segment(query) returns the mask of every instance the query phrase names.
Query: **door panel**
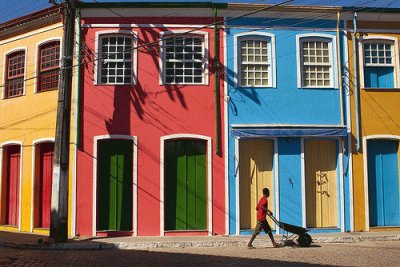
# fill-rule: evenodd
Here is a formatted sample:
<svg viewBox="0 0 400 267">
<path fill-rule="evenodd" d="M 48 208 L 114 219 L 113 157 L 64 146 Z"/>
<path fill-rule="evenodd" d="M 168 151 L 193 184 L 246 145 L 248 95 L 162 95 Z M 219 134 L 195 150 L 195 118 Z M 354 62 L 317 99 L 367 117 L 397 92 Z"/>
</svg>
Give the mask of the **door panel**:
<svg viewBox="0 0 400 267">
<path fill-rule="evenodd" d="M 20 146 L 9 146 L 7 149 L 7 160 L 8 164 L 7 169 L 7 206 L 6 224 L 11 225 L 17 226 L 19 218 L 19 191 L 20 169 Z"/>
<path fill-rule="evenodd" d="M 255 225 L 257 221 L 257 214 L 256 207 L 259 200 L 263 195 L 262 190 L 264 187 L 269 188 L 270 192 L 270 197 L 268 198 L 269 208 L 272 212 L 274 209 L 274 188 L 272 166 L 273 168 L 273 142 L 269 140 L 240 140 L 239 147 L 240 180 L 239 181 L 240 215 L 240 229 L 252 229 Z M 267 219 L 273 229 L 275 224 L 268 218 Z"/>
<path fill-rule="evenodd" d="M 337 227 L 338 223 L 337 176 L 337 142 L 332 140 L 305 140 L 305 170 L 306 202 L 306 215 L 307 227 L 315 228 L 316 227 Z"/>
<path fill-rule="evenodd" d="M 399 182 L 399 156 L 398 152 L 399 146 L 399 142 L 390 140 L 369 140 L 367 149 L 368 159 L 368 182 L 369 204 L 369 208 L 370 226 L 399 226 L 400 224 Z"/>
<path fill-rule="evenodd" d="M 133 169 L 132 165 L 133 161 L 133 141 L 129 140 L 102 140 L 98 142 L 97 185 L 97 231 L 103 231 L 107 230 L 114 231 L 132 231 L 132 206 L 133 202 L 132 191 L 133 187 L 132 178 Z"/>
<path fill-rule="evenodd" d="M 165 230 L 200 230 L 207 229 L 207 197 L 206 199 L 207 190 L 206 183 L 207 185 L 206 146 L 206 141 L 192 140 L 174 140 L 165 142 L 165 197 L 166 201 L 165 206 Z"/>
<path fill-rule="evenodd" d="M 52 180 L 54 157 L 54 143 L 40 144 L 40 175 L 39 179 L 40 183 L 40 195 L 39 197 L 40 201 L 39 205 L 40 213 L 39 227 L 48 228 L 50 227 L 50 218 L 51 204 L 52 184 Z"/>
</svg>

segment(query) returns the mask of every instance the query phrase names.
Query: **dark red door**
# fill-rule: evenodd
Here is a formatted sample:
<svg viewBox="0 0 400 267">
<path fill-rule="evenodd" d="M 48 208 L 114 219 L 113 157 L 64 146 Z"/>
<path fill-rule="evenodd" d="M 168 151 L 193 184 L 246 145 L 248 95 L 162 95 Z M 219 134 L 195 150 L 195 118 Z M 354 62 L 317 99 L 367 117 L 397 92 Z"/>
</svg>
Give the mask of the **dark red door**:
<svg viewBox="0 0 400 267">
<path fill-rule="evenodd" d="M 40 200 L 39 205 L 40 203 L 39 222 L 39 227 L 46 228 L 50 228 L 50 221 L 51 201 L 52 183 L 52 179 L 54 156 L 54 143 L 44 143 L 46 144 L 41 144 L 40 149 L 40 194 L 39 198 Z"/>
<path fill-rule="evenodd" d="M 7 209 L 6 224 L 18 226 L 19 212 L 19 189 L 20 167 L 20 146 L 9 146 L 7 150 L 7 160 L 8 164 L 7 169 Z"/>
</svg>

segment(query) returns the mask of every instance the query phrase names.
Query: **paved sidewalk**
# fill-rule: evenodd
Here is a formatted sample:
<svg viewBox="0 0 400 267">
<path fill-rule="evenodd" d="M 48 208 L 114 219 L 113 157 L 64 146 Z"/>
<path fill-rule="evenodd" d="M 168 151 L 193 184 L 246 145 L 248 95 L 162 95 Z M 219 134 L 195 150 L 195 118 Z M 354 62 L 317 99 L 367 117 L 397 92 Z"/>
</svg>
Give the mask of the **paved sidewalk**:
<svg viewBox="0 0 400 267">
<path fill-rule="evenodd" d="M 123 237 L 93 238 L 77 240 L 69 240 L 68 243 L 56 244 L 44 244 L 48 237 L 34 234 L 24 233 L 17 233 L 0 231 L 0 246 L 27 249 L 75 250 L 88 250 L 111 249 L 134 249 L 138 250 L 160 248 L 178 248 L 201 247 L 245 247 L 250 237 L 251 236 L 186 236 L 164 237 Z M 314 243 L 352 243 L 364 241 L 400 241 L 400 232 L 352 232 L 350 233 L 337 233 L 315 234 L 311 235 Z M 261 246 L 270 245 L 269 237 L 262 235 L 257 237 L 253 244 L 256 246 Z M 275 235 L 276 240 L 280 241 L 283 235 Z"/>
</svg>

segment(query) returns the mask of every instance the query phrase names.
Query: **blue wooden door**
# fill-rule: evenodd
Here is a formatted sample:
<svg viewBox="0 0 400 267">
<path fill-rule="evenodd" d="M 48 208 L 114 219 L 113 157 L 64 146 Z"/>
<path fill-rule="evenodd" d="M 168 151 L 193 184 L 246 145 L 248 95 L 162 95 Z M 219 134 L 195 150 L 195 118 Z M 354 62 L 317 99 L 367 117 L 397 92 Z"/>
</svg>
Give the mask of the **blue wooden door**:
<svg viewBox="0 0 400 267">
<path fill-rule="evenodd" d="M 399 161 L 398 150 L 399 142 L 390 140 L 370 140 L 368 143 L 368 182 L 369 204 L 369 208 L 370 226 L 400 226 L 400 221 L 399 187 Z"/>
</svg>

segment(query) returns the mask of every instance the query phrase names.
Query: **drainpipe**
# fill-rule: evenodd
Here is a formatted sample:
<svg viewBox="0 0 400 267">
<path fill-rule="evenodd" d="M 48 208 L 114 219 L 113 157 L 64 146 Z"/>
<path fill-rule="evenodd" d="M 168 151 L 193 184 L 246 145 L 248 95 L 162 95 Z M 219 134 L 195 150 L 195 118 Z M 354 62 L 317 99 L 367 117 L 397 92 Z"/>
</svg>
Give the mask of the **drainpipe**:
<svg viewBox="0 0 400 267">
<path fill-rule="evenodd" d="M 359 98 L 358 77 L 358 66 L 357 45 L 357 14 L 355 11 L 353 21 L 354 30 L 353 39 L 353 46 L 354 68 L 354 86 L 355 104 L 356 126 L 356 148 L 357 152 L 360 152 L 361 147 L 360 136 L 361 138 L 360 129 L 360 117 L 359 102 Z"/>
<path fill-rule="evenodd" d="M 341 52 L 341 44 L 340 25 L 340 13 L 338 10 L 337 15 L 337 44 L 338 49 L 337 57 L 339 82 L 340 102 L 341 120 L 341 124 L 343 127 L 344 123 L 344 114 L 343 95 L 343 82 L 342 71 Z"/>
<path fill-rule="evenodd" d="M 219 60 L 218 37 L 217 14 L 217 8 L 215 5 L 213 9 L 214 13 L 214 79 L 215 101 L 215 114 L 216 140 L 215 147 L 216 151 L 215 153 L 219 155 L 221 154 L 220 142 L 221 137 L 220 120 L 220 89 L 219 72 L 218 74 L 219 68 Z"/>
</svg>

